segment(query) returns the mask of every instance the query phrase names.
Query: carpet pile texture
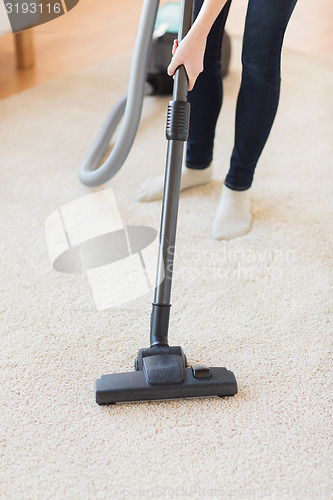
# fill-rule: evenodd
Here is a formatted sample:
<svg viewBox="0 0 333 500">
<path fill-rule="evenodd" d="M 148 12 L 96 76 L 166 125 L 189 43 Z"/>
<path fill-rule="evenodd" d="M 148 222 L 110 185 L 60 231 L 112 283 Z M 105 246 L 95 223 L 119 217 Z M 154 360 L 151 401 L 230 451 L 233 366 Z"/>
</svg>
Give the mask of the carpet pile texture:
<svg viewBox="0 0 333 500">
<path fill-rule="evenodd" d="M 137 349 L 148 346 L 151 293 L 125 304 L 97 312 L 86 275 L 57 273 L 51 266 L 45 235 L 45 221 L 51 213 L 64 205 L 102 189 L 113 189 L 124 225 L 159 227 L 161 202 L 142 204 L 134 201 L 135 188 L 148 176 L 163 173 L 166 153 L 165 128 L 167 98 L 149 97 L 145 100 L 138 136 L 121 172 L 103 187 L 89 188 L 80 184 L 77 170 L 113 104 L 126 92 L 131 60 L 130 53 L 12 97 L 0 102 L 1 170 L 0 192 L 1 258 L 0 312 L 1 316 L 1 449 L 0 498 L 23 499 L 200 498 L 333 498 L 332 455 L 332 222 L 333 218 L 332 157 L 333 62 L 286 51 L 283 56 L 282 88 L 279 112 L 265 150 L 259 162 L 252 191 L 253 226 L 248 235 L 225 243 L 211 240 L 210 231 L 233 144 L 234 110 L 240 79 L 240 41 L 234 39 L 231 71 L 224 82 L 224 102 L 216 133 L 213 181 L 205 186 L 181 193 L 170 327 L 170 344 L 182 346 L 190 362 L 226 367 L 236 374 L 240 392 L 233 398 L 214 398 L 100 407 L 94 403 L 94 381 L 105 373 L 132 370 Z"/>
</svg>

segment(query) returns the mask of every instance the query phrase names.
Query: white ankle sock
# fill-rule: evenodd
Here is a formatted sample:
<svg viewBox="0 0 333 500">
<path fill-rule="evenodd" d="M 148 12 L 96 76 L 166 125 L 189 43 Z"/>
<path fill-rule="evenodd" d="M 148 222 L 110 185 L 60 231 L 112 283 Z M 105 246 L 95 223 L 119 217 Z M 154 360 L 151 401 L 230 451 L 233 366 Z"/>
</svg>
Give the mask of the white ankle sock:
<svg viewBox="0 0 333 500">
<path fill-rule="evenodd" d="M 180 190 L 182 190 L 208 183 L 212 178 L 213 168 L 212 165 L 204 169 L 192 169 L 185 166 L 182 167 Z M 161 199 L 163 196 L 164 176 L 158 176 L 160 177 L 149 178 L 140 185 L 136 193 L 136 201 L 146 202 Z"/>
<path fill-rule="evenodd" d="M 242 191 L 230 190 L 225 184 L 223 187 L 222 193 L 215 218 L 213 222 L 212 233 L 212 238 L 219 240 L 227 240 L 241 236 L 248 232 L 251 225 L 251 219 L 249 189 Z"/>
</svg>

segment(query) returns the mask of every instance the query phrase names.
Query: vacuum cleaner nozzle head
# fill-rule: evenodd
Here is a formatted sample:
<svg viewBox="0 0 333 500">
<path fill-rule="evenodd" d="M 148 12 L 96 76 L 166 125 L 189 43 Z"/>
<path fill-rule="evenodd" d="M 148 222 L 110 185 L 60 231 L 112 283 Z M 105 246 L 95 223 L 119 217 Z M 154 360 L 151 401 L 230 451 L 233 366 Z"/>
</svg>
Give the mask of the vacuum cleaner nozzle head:
<svg viewBox="0 0 333 500">
<path fill-rule="evenodd" d="M 160 400 L 183 398 L 192 398 L 208 396 L 234 396 L 237 392 L 237 384 L 234 374 L 225 368 L 219 367 L 209 367 L 201 365 L 195 365 L 191 367 L 186 367 L 186 359 L 180 347 L 172 347 L 164 346 L 140 350 L 136 362 L 137 370 L 133 372 L 105 375 L 96 381 L 95 390 L 97 403 L 101 405 L 125 402 Z"/>
</svg>

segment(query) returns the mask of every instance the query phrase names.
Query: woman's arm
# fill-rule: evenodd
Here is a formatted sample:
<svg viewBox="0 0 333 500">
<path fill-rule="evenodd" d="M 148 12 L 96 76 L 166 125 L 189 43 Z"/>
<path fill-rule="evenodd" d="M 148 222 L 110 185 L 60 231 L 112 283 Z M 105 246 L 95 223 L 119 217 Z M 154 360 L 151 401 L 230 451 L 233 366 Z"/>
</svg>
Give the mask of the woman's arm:
<svg viewBox="0 0 333 500">
<path fill-rule="evenodd" d="M 205 0 L 196 19 L 189 31 L 178 46 L 176 40 L 173 47 L 173 57 L 167 71 L 171 77 L 179 65 L 184 65 L 189 79 L 188 91 L 192 90 L 195 83 L 196 79 L 203 69 L 203 62 L 207 37 L 214 22 L 228 0 Z"/>
</svg>

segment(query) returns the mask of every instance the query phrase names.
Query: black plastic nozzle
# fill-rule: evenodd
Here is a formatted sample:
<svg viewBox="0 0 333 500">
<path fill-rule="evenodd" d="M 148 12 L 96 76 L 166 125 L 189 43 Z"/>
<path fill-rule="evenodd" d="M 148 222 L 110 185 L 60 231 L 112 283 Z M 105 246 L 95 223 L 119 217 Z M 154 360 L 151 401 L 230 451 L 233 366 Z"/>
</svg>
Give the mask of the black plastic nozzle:
<svg viewBox="0 0 333 500">
<path fill-rule="evenodd" d="M 154 347 L 140 350 L 135 362 L 136 372 L 104 375 L 96 381 L 95 389 L 96 397 L 96 402 L 100 405 L 128 402 L 158 400 L 215 396 L 223 397 L 228 396 L 234 396 L 237 392 L 237 384 L 234 374 L 225 368 L 219 367 L 210 368 L 202 365 L 187 366 L 186 358 L 181 347 Z"/>
</svg>

